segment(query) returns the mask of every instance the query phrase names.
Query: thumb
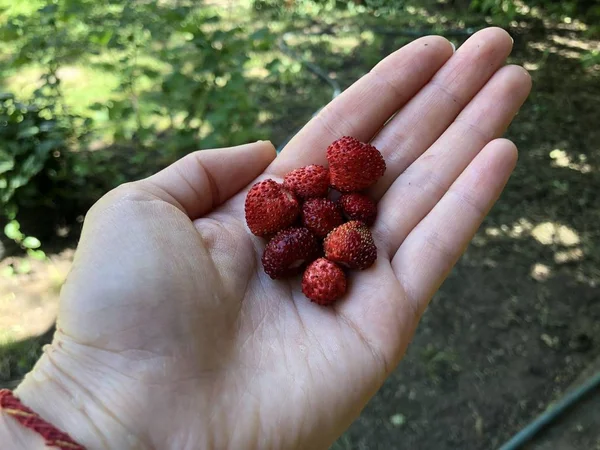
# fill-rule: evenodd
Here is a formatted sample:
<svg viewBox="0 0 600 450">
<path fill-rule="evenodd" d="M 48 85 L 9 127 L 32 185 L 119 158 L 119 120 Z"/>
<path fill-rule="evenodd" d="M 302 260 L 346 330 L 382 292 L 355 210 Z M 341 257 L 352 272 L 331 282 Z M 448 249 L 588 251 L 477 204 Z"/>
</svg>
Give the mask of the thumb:
<svg viewBox="0 0 600 450">
<path fill-rule="evenodd" d="M 228 148 L 197 151 L 186 156 L 154 175 L 138 182 L 145 189 L 151 191 L 165 201 L 170 203 L 182 210 L 193 220 L 206 214 L 241 190 L 245 186 L 262 173 L 275 157 L 276 153 L 274 146 L 268 141 L 258 141 L 256 142 Z"/>
</svg>

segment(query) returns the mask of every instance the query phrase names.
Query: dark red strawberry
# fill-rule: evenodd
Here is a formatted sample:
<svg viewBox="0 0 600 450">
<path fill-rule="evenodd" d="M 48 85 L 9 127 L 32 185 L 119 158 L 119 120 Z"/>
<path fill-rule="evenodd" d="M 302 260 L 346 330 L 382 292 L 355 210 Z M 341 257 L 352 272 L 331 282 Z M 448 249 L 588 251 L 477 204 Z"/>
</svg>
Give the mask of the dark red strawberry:
<svg viewBox="0 0 600 450">
<path fill-rule="evenodd" d="M 302 206 L 302 221 L 303 225 L 317 236 L 323 238 L 332 230 L 343 223 L 341 212 L 337 204 L 330 200 L 322 198 L 307 199 Z"/>
<path fill-rule="evenodd" d="M 338 201 L 344 215 L 349 220 L 355 220 L 363 222 L 368 226 L 373 225 L 377 214 L 377 207 L 375 202 L 369 197 L 365 195 L 357 193 L 352 193 L 348 194 L 345 194 L 340 197 Z"/>
<path fill-rule="evenodd" d="M 276 279 L 294 275 L 302 272 L 305 265 L 318 257 L 321 250 L 318 240 L 310 231 L 305 228 L 290 228 L 280 232 L 270 240 L 266 247 L 262 257 L 262 261 L 264 270 L 271 278 Z"/>
</svg>

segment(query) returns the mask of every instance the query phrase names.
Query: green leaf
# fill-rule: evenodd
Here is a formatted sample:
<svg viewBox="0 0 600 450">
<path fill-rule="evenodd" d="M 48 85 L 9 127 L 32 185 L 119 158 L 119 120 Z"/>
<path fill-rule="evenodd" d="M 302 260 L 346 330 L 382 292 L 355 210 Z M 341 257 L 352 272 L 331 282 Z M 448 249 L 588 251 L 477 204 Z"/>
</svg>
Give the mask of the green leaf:
<svg viewBox="0 0 600 450">
<path fill-rule="evenodd" d="M 36 238 L 32 236 L 28 236 L 22 241 L 21 245 L 26 248 L 29 249 L 36 249 L 40 247 L 41 246 L 41 242 Z"/>
<path fill-rule="evenodd" d="M 17 177 L 13 178 L 12 182 L 13 181 L 12 185 L 15 187 L 19 187 L 27 183 L 31 178 L 39 173 L 43 168 L 45 163 L 48 158 L 48 151 L 43 148 L 40 150 L 45 150 L 45 153 L 39 154 L 32 154 L 25 160 L 21 166 L 20 171 L 21 178 L 20 176 L 18 180 Z M 15 180 L 19 181 L 17 183 L 15 185 Z"/>
<path fill-rule="evenodd" d="M 13 276 L 14 276 L 15 272 L 14 268 L 12 265 L 8 265 L 8 266 L 3 267 L 0 272 L 2 275 L 3 276 L 9 278 Z"/>
<path fill-rule="evenodd" d="M 22 260 L 17 267 L 17 273 L 22 274 L 27 274 L 27 273 L 31 272 L 31 265 L 29 261 L 27 260 Z"/>
<path fill-rule="evenodd" d="M 261 40 L 268 36 L 269 34 L 269 29 L 265 27 L 259 29 L 253 33 L 249 36 L 249 39 L 254 40 Z"/>
<path fill-rule="evenodd" d="M 18 139 L 24 139 L 29 138 L 38 134 L 40 130 L 37 126 L 31 126 L 19 132 L 16 137 Z"/>
<path fill-rule="evenodd" d="M 10 239 L 17 241 L 21 241 L 22 240 L 24 236 L 23 235 L 20 231 L 20 225 L 18 221 L 14 220 L 13 220 L 6 224 L 6 225 L 4 229 L 4 232 L 6 236 Z"/>
<path fill-rule="evenodd" d="M 97 102 L 92 104 L 88 107 L 88 108 L 93 111 L 102 111 L 106 109 L 106 105 L 102 103 Z"/>
<path fill-rule="evenodd" d="M 39 260 L 44 260 L 46 259 L 46 255 L 44 251 L 40 250 L 27 249 L 27 255 L 34 259 Z"/>
<path fill-rule="evenodd" d="M 8 219 L 9 220 L 13 220 L 17 217 L 18 208 L 14 203 L 10 203 L 5 205 L 3 213 Z"/>
<path fill-rule="evenodd" d="M 45 132 L 51 131 L 57 127 L 56 121 L 45 121 L 39 125 L 39 127 L 40 131 Z"/>
<path fill-rule="evenodd" d="M 0 161 L 0 174 L 6 173 L 7 172 L 13 170 L 14 166 L 15 166 L 13 158 L 7 157 L 9 158 L 2 158 Z M 0 157 L 5 156 L 0 153 Z"/>
<path fill-rule="evenodd" d="M 105 30 L 103 34 L 97 38 L 97 43 L 102 46 L 106 46 L 109 42 L 113 35 L 113 31 L 111 30 Z"/>
</svg>

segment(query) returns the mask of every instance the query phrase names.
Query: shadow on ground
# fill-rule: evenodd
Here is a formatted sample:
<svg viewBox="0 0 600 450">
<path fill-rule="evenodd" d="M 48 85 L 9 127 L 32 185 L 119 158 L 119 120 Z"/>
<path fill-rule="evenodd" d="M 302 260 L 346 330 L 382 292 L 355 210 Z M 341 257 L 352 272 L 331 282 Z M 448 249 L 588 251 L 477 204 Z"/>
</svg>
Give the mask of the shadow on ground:
<svg viewBox="0 0 600 450">
<path fill-rule="evenodd" d="M 514 29 L 515 47 L 511 62 L 526 65 L 533 75 L 534 91 L 507 134 L 520 148 L 520 162 L 504 194 L 485 222 L 475 240 L 430 305 L 404 361 L 334 449 L 370 449 L 413 448 L 437 450 L 463 448 L 482 449 L 496 448 L 548 406 L 600 352 L 600 327 L 598 225 L 600 218 L 600 147 L 599 111 L 600 93 L 600 70 L 583 67 L 579 59 L 585 41 L 578 32 L 551 28 L 538 35 Z M 589 443 L 600 441 L 598 417 L 591 408 L 575 426 L 557 424 L 563 449 L 589 449 Z"/>
</svg>

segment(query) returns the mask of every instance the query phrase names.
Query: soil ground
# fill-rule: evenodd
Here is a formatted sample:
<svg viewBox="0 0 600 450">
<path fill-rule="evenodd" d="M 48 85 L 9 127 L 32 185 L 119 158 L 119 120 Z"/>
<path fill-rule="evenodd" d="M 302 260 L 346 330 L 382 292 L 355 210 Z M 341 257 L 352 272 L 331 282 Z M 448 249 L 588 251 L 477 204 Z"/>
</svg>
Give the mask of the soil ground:
<svg viewBox="0 0 600 450">
<path fill-rule="evenodd" d="M 598 284 L 600 280 L 600 197 L 597 193 L 600 186 L 600 68 L 582 66 L 580 58 L 585 49 L 598 48 L 599 42 L 587 39 L 581 31 L 564 27 L 547 27 L 542 34 L 515 28 L 515 50 L 510 62 L 523 64 L 533 73 L 534 92 L 507 134 L 520 148 L 520 163 L 502 198 L 479 231 L 477 237 L 432 302 L 401 365 L 334 448 L 363 450 L 414 448 L 429 450 L 497 448 L 559 397 L 600 355 L 600 307 Z M 67 249 L 51 257 L 51 262 L 33 264 L 31 273 L 0 279 L 0 332 L 16 341 L 0 350 L 0 381 L 5 383 L 20 378 L 50 335 L 46 331 L 57 309 L 57 294 L 73 254 Z M 596 394 L 534 443 L 534 449 L 590 450 L 600 448 L 600 402 Z M 368 68 L 366 54 L 374 52 L 380 56 L 403 41 L 395 39 L 357 50 L 341 60 L 322 55 L 321 61 L 345 86 Z M 274 136 L 283 137 L 292 124 L 280 127 L 275 123 Z M 0 267 L 15 261 L 4 259 Z"/>
<path fill-rule="evenodd" d="M 539 37 L 513 31 L 515 47 L 511 62 L 523 64 L 533 73 L 534 91 L 507 134 L 520 148 L 520 163 L 504 194 L 485 222 L 475 240 L 430 305 L 404 361 L 335 448 L 368 449 L 413 448 L 437 450 L 497 448 L 553 402 L 600 355 L 599 246 L 600 197 L 596 196 L 600 183 L 600 133 L 599 126 L 600 74 L 597 68 L 584 70 L 577 60 L 578 42 L 598 47 L 598 42 L 583 41 L 577 32 L 554 29 Z M 600 448 L 600 419 L 598 406 L 599 392 L 577 408 L 577 415 L 556 423 L 549 433 L 534 441 L 536 449 L 588 450 Z"/>
<path fill-rule="evenodd" d="M 596 431 L 600 422 L 600 395 L 596 390 L 559 417 L 554 425 L 543 430 L 528 450 L 550 450 L 576 447 L 594 450 L 600 449 L 600 434 Z M 575 389 L 596 373 L 600 373 L 600 357 L 583 371 L 567 392 Z"/>
</svg>

